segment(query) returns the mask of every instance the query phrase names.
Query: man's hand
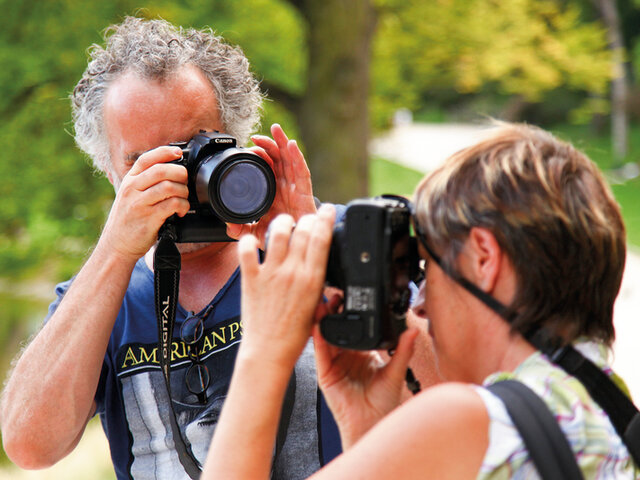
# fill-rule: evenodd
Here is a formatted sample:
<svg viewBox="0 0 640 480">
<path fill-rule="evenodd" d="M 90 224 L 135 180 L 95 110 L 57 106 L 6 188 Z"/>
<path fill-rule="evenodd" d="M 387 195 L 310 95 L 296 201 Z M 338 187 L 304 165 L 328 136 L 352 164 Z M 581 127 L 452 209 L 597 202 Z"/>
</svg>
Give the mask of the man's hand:
<svg viewBox="0 0 640 480">
<path fill-rule="evenodd" d="M 265 234 L 271 221 L 279 214 L 284 213 L 291 215 L 296 223 L 303 215 L 317 212 L 313 196 L 310 173 L 302 153 L 295 140 L 289 140 L 280 125 L 274 124 L 271 128 L 273 139 L 265 136 L 257 135 L 251 137 L 256 146 L 251 149 L 270 164 L 276 177 L 276 195 L 271 208 L 258 222 L 251 224 L 227 224 L 227 233 L 230 237 L 236 239 L 250 232 L 258 238 L 260 248 L 264 249 Z"/>
<path fill-rule="evenodd" d="M 187 179 L 187 169 L 180 165 L 166 163 L 180 158 L 182 154 L 181 149 L 177 147 L 162 146 L 146 152 L 140 156 L 122 180 L 103 232 L 100 242 L 106 242 L 107 247 L 123 257 L 136 260 L 144 255 L 157 239 L 157 232 L 167 218 L 175 213 L 183 217 L 189 210 Z"/>
</svg>

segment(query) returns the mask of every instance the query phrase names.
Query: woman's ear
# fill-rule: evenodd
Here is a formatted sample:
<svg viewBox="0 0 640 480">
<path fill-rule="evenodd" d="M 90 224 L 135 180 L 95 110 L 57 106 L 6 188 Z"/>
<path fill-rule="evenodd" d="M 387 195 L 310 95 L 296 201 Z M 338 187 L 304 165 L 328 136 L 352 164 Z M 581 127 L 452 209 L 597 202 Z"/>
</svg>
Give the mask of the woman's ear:
<svg viewBox="0 0 640 480">
<path fill-rule="evenodd" d="M 473 227 L 470 231 L 463 250 L 465 256 L 469 262 L 464 269 L 472 282 L 485 292 L 492 292 L 495 288 L 502 265 L 501 264 L 503 259 L 502 250 L 493 233 L 489 229 L 478 227 Z"/>
</svg>

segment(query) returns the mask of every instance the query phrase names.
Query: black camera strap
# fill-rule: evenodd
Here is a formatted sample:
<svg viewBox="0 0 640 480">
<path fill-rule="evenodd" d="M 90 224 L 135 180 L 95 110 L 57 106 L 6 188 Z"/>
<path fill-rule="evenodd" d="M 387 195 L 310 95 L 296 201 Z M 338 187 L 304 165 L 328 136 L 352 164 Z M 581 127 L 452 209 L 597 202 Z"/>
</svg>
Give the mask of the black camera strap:
<svg viewBox="0 0 640 480">
<path fill-rule="evenodd" d="M 543 353 L 555 364 L 580 381 L 594 401 L 604 410 L 618 434 L 627 448 L 636 465 L 640 465 L 640 413 L 631 400 L 613 381 L 610 377 L 591 361 L 584 356 L 571 345 L 563 345 L 560 339 L 549 336 L 545 329 L 541 328 L 524 335 L 528 342 Z M 453 276 L 459 283 L 471 293 L 510 323 L 515 319 L 517 314 L 483 291 L 463 278 L 459 280 L 458 276 Z"/>
<path fill-rule="evenodd" d="M 608 375 L 571 345 L 558 346 L 558 340 L 548 335 L 545 330 L 540 329 L 526 336 L 530 343 L 547 355 L 552 362 L 558 365 L 581 382 L 593 399 L 607 414 L 616 431 L 625 444 L 636 464 L 640 466 L 640 413 L 629 397 L 620 389 Z"/>
<path fill-rule="evenodd" d="M 202 466 L 195 457 L 190 446 L 183 437 L 173 408 L 170 378 L 172 341 L 176 310 L 178 302 L 179 283 L 181 264 L 181 257 L 175 243 L 176 237 L 175 228 L 170 224 L 165 224 L 159 233 L 159 240 L 154 255 L 154 271 L 155 307 L 158 326 L 160 365 L 165 382 L 169 403 L 169 422 L 171 427 L 173 440 L 180 461 L 189 477 L 195 480 L 200 477 Z"/>
</svg>

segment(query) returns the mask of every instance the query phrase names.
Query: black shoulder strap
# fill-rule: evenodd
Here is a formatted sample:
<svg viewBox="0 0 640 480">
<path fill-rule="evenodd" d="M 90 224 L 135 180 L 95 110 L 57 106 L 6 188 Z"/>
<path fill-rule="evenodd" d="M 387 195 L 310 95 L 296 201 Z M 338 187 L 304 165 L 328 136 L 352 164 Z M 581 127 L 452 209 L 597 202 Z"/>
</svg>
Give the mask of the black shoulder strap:
<svg viewBox="0 0 640 480">
<path fill-rule="evenodd" d="M 606 412 L 618 434 L 622 439 L 636 464 L 640 466 L 640 414 L 633 403 L 611 379 L 605 372 L 570 345 L 546 352 L 552 362 L 563 368 L 566 372 L 575 377 L 583 384 L 595 402 Z"/>
<path fill-rule="evenodd" d="M 564 434 L 560 428 L 556 420 L 546 405 L 532 390 L 522 383 L 514 380 L 505 380 L 489 386 L 488 389 L 502 400 L 513 422 L 523 439 L 525 445 L 542 479 L 547 480 L 578 480 L 583 478 L 575 457 Z"/>
<path fill-rule="evenodd" d="M 171 363 L 171 348 L 178 298 L 179 280 L 181 264 L 180 254 L 175 244 L 175 232 L 169 227 L 164 227 L 160 233 L 154 257 L 154 276 L 155 304 L 159 338 L 159 359 L 168 395 L 169 407 L 169 422 L 171 427 L 173 440 L 180 462 L 191 479 L 199 479 L 201 470 L 201 465 L 195 457 L 189 444 L 184 440 L 179 427 L 173 407 L 170 381 Z"/>
</svg>

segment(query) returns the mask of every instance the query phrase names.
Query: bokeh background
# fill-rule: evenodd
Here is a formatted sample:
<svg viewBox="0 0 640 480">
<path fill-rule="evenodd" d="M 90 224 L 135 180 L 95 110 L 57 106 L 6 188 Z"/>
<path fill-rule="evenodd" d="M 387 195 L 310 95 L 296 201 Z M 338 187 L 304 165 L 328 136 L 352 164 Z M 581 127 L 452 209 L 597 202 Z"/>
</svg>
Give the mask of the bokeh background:
<svg viewBox="0 0 640 480">
<path fill-rule="evenodd" d="M 398 151 L 408 139 L 389 135 L 400 127 L 423 125 L 479 125 L 491 118 L 535 123 L 578 145 L 602 168 L 622 207 L 632 253 L 640 246 L 640 0 L 174 0 L 102 0 L 96 3 L 77 0 L 0 0 L 0 144 L 4 153 L 0 155 L 0 378 L 5 378 L 11 360 L 39 326 L 53 295 L 53 285 L 75 274 L 98 237 L 114 194 L 108 180 L 96 174 L 73 143 L 68 96 L 86 66 L 86 48 L 101 41 L 106 27 L 128 15 L 165 19 L 184 26 L 209 27 L 244 50 L 269 99 L 264 106 L 262 133 L 278 121 L 293 138 L 298 138 L 311 166 L 316 194 L 324 201 L 343 202 L 353 198 L 387 192 L 409 194 L 423 173 L 397 163 L 393 143 L 373 149 L 380 138 L 398 138 Z M 113 478 L 106 445 L 98 423 L 94 420 L 77 450 L 55 468 L 39 472 L 21 472 L 14 467 L 0 449 L 0 478 Z M 426 145 L 414 153 L 431 161 L 440 154 Z"/>
</svg>

